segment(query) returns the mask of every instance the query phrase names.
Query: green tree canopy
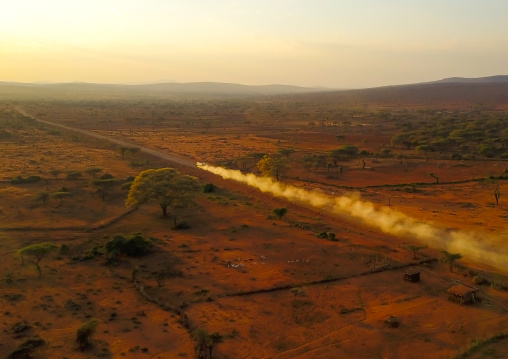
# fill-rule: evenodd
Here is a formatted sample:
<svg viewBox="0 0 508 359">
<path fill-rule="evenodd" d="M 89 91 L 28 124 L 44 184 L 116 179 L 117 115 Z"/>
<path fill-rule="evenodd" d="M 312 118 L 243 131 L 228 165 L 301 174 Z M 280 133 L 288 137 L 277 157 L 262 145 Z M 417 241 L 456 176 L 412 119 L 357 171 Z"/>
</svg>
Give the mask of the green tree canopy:
<svg viewBox="0 0 508 359">
<path fill-rule="evenodd" d="M 416 254 L 421 250 L 427 248 L 427 245 L 424 245 L 420 246 L 412 244 L 408 244 L 406 247 L 407 250 L 411 251 L 413 255 L 413 259 L 417 259 Z"/>
<path fill-rule="evenodd" d="M 453 268 L 456 261 L 464 257 L 459 253 L 450 253 L 444 250 L 442 252 L 443 256 L 441 259 L 441 260 L 443 263 L 447 263 L 449 266 L 450 272 L 453 272 Z"/>
<path fill-rule="evenodd" d="M 134 206 L 141 203 L 150 202 L 158 204 L 162 211 L 163 216 L 167 216 L 167 207 L 185 206 L 190 202 L 191 198 L 200 188 L 199 184 L 196 178 L 191 176 L 181 174 L 176 170 L 172 168 L 162 168 L 160 169 L 152 169 L 144 171 L 138 174 L 131 185 L 126 204 L 130 206 Z"/>
<path fill-rule="evenodd" d="M 102 172 L 102 168 L 94 167 L 92 167 L 87 169 L 86 168 L 85 173 L 86 173 L 91 176 L 92 176 L 93 179 L 95 179 L 96 175 L 101 172 Z"/>
<path fill-rule="evenodd" d="M 285 208 L 277 208 L 272 210 L 272 212 L 277 216 L 279 220 L 281 220 L 287 212 L 287 209 Z"/>
<path fill-rule="evenodd" d="M 257 166 L 264 176 L 273 177 L 278 181 L 284 174 L 289 167 L 285 158 L 281 157 L 271 157 L 265 155 L 257 164 Z"/>
<path fill-rule="evenodd" d="M 108 178 L 106 179 L 93 179 L 92 182 L 93 186 L 95 186 L 97 190 L 97 192 L 100 196 L 103 201 L 105 201 L 106 197 L 110 195 L 114 187 L 118 186 L 119 184 L 119 180 L 112 178 Z"/>
<path fill-rule="evenodd" d="M 348 159 L 349 158 L 356 156 L 358 152 L 359 151 L 357 147 L 352 145 L 343 145 L 340 150 L 347 155 Z"/>
<path fill-rule="evenodd" d="M 33 258 L 34 259 L 30 262 L 35 265 L 37 270 L 39 274 L 40 279 L 42 274 L 41 269 L 39 265 L 40 261 L 49 253 L 57 249 L 58 246 L 50 242 L 42 242 L 27 246 L 18 250 L 16 253 L 22 257 L 22 262 L 23 264 L 25 254 Z"/>
<path fill-rule="evenodd" d="M 291 148 L 280 148 L 278 152 L 279 152 L 279 154 L 286 157 L 286 158 L 290 158 L 291 154 L 295 152 L 295 150 Z"/>
</svg>

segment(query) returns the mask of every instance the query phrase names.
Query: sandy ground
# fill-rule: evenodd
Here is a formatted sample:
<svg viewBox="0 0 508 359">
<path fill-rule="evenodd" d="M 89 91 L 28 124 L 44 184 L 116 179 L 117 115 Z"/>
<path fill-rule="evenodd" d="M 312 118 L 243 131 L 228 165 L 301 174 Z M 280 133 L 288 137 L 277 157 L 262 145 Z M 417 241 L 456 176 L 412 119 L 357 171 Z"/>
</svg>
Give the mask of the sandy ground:
<svg viewBox="0 0 508 359">
<path fill-rule="evenodd" d="M 73 182 L 48 176 L 48 168 L 83 170 L 94 165 L 122 179 L 140 171 L 109 149 L 97 149 L 85 143 L 39 135 L 40 143 L 1 144 L 7 162 L 0 175 L 6 180 L 19 175 L 39 174 L 45 179 L 38 184 L 14 186 L 5 181 L 0 184 L 2 226 L 20 229 L 1 232 L 0 295 L 2 339 L 0 345 L 2 355 L 10 354 L 28 337 L 41 336 L 47 343 L 33 351 L 34 358 L 144 358 L 194 358 L 194 344 L 189 329 L 201 328 L 224 335 L 224 341 L 213 350 L 215 358 L 448 358 L 466 350 L 474 341 L 505 332 L 508 324 L 508 292 L 487 285 L 479 286 L 481 302 L 463 306 L 448 300 L 447 289 L 458 281 L 471 285 L 475 270 L 495 283 L 506 284 L 506 276 L 464 259 L 452 274 L 446 264 L 431 260 L 440 257 L 439 248 L 422 249 L 416 261 L 405 247 L 407 240 L 310 208 L 299 206 L 196 169 L 187 172 L 200 177 L 202 183 L 213 182 L 220 188 L 217 192 L 198 195 L 195 206 L 171 211 L 171 218 L 161 218 L 159 207 L 146 204 L 102 229 L 90 231 L 96 224 L 124 213 L 124 195 L 120 190 L 104 203 L 95 195 L 87 180 Z M 331 194 L 350 191 L 341 186 L 357 187 L 363 197 L 379 206 L 391 205 L 396 210 L 447 229 L 471 230 L 500 235 L 506 232 L 507 206 L 502 196 L 499 207 L 494 204 L 491 181 L 433 185 L 428 172 L 439 174 L 441 183 L 486 176 L 503 170 L 503 162 L 467 162 L 415 159 L 410 163 L 384 158 L 364 171 L 355 161 L 345 162 L 343 176 L 323 170 L 309 172 L 295 165 L 286 178 L 286 182 Z M 252 135 L 222 140 L 206 134 L 163 136 L 146 132 L 117 136 L 200 159 L 225 159 L 255 151 L 276 150 L 275 139 Z M 79 259 L 91 249 L 100 246 L 117 234 L 128 235 L 138 232 L 154 241 L 153 253 L 139 258 L 122 257 L 119 263 L 107 265 L 103 255 L 84 260 Z M 58 245 L 66 244 L 70 250 L 51 254 L 41 262 L 43 277 L 39 280 L 32 264 L 21 266 L 16 251 L 24 245 L 49 240 Z M 100 320 L 91 350 L 83 352 L 76 349 L 75 334 L 78 327 L 92 317 Z M 33 206 L 32 195 L 40 190 L 57 188 L 68 185 L 76 195 L 59 203 L 53 200 L 44 205 Z M 508 345 L 506 340 L 483 347 L 476 357 L 501 357 Z M 402 280 L 406 266 L 415 266 L 421 271 L 421 283 L 412 283 Z M 189 221 L 190 230 L 172 231 L 173 216 Z M 273 217 L 272 208 L 288 207 L 288 214 L 282 221 Z M 317 238 L 316 232 L 335 232 L 337 242 Z M 390 187 L 381 185 L 424 181 L 429 185 Z M 383 321 L 394 315 L 401 325 L 390 329 Z M 25 320 L 31 328 L 15 334 L 14 325 Z M 304 150 L 312 141 L 296 143 L 285 143 Z M 322 151 L 335 146 L 331 141 L 318 146 Z M 35 226 L 50 228 L 43 231 L 30 228 Z M 132 282 L 132 270 L 136 269 L 136 282 Z M 378 272 L 386 264 L 391 270 Z M 74 230 L 53 228 L 79 227 Z"/>
</svg>

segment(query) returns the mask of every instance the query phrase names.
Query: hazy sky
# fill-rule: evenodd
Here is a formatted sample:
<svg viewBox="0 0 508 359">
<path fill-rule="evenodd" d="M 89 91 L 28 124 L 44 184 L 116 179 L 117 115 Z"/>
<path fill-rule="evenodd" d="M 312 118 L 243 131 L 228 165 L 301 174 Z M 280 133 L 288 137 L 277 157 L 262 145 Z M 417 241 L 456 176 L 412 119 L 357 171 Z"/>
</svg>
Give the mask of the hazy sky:
<svg viewBox="0 0 508 359">
<path fill-rule="evenodd" d="M 198 0 L 0 0 L 0 81 L 21 81 L 129 83 L 218 81 L 257 85 L 278 83 L 295 85 L 349 88 L 369 87 L 434 80 L 452 76 L 477 77 L 508 73 L 508 0 Z"/>
</svg>

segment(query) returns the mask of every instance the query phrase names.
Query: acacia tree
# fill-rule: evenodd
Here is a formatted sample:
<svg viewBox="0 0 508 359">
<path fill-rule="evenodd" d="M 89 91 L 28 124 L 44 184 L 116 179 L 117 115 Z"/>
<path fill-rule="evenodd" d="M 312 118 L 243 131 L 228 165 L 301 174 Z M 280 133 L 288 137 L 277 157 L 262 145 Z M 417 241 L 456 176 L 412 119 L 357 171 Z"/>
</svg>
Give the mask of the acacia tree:
<svg viewBox="0 0 508 359">
<path fill-rule="evenodd" d="M 42 276 L 41 269 L 39 264 L 42 259 L 49 253 L 57 249 L 59 247 L 54 244 L 50 242 L 41 242 L 43 243 L 38 243 L 27 246 L 18 250 L 17 254 L 21 256 L 22 260 L 22 264 L 24 263 L 24 259 L 25 255 L 33 257 L 31 263 L 35 265 L 39 275 L 39 279 Z"/>
<path fill-rule="evenodd" d="M 94 167 L 92 167 L 87 169 L 86 168 L 85 173 L 86 173 L 91 176 L 92 176 L 92 179 L 95 179 L 96 175 L 101 172 L 102 172 L 102 168 Z"/>
<path fill-rule="evenodd" d="M 118 186 L 119 185 L 119 181 L 117 179 L 113 178 L 109 178 L 101 179 L 103 178 L 99 179 L 96 179 L 92 180 L 92 184 L 96 187 L 98 193 L 102 200 L 103 201 L 110 195 L 114 187 Z"/>
<path fill-rule="evenodd" d="M 62 171 L 57 169 L 52 169 L 48 172 L 55 177 L 56 180 L 61 173 L 62 173 Z"/>
<path fill-rule="evenodd" d="M 436 180 L 436 184 L 440 183 L 439 182 L 439 177 L 437 176 L 432 172 L 431 173 L 430 171 L 429 176 L 434 178 Z"/>
<path fill-rule="evenodd" d="M 427 245 L 418 246 L 413 244 L 408 244 L 406 247 L 407 249 L 413 253 L 413 259 L 417 260 L 416 254 L 421 250 L 427 248 Z"/>
<path fill-rule="evenodd" d="M 456 261 L 464 257 L 459 253 L 455 253 L 455 254 L 447 252 L 448 251 L 442 250 L 443 256 L 441 260 L 443 263 L 447 263 L 449 266 L 450 272 L 453 272 L 453 268 Z"/>
<path fill-rule="evenodd" d="M 342 153 L 346 154 L 348 158 L 355 157 L 358 152 L 359 151 L 357 147 L 352 145 L 343 145 L 340 149 L 341 152 L 342 150 Z"/>
<path fill-rule="evenodd" d="M 39 204 L 39 202 L 42 202 L 44 204 L 48 201 L 49 197 L 49 193 L 46 191 L 39 191 L 33 196 L 34 202 L 35 200 L 38 206 Z"/>
<path fill-rule="evenodd" d="M 500 186 L 498 185 L 497 184 L 494 192 L 495 199 L 496 201 L 496 205 L 500 204 L 499 203 L 499 199 L 501 196 Z"/>
<path fill-rule="evenodd" d="M 181 174 L 176 170 L 172 168 L 162 168 L 160 169 L 152 169 L 141 172 L 135 178 L 130 188 L 126 204 L 132 206 L 147 202 L 155 203 L 159 205 L 162 211 L 162 215 L 166 218 L 168 206 L 174 207 L 187 205 L 190 201 L 192 197 L 200 188 L 199 184 L 196 178 L 191 176 Z M 175 217 L 175 226 L 176 224 L 176 215 Z"/>
<path fill-rule="evenodd" d="M 198 329 L 191 334 L 196 342 L 195 348 L 196 350 L 196 354 L 199 359 L 212 359 L 212 351 L 214 347 L 218 344 L 223 342 L 223 336 L 218 333 L 219 332 L 209 333 L 203 329 Z"/>
<path fill-rule="evenodd" d="M 278 218 L 280 220 L 284 217 L 287 212 L 287 209 L 283 207 L 284 208 L 277 208 L 272 210 L 272 211 Z"/>
<path fill-rule="evenodd" d="M 257 166 L 264 176 L 274 177 L 278 182 L 281 177 L 287 170 L 289 167 L 285 158 L 279 157 L 272 157 L 265 155 L 257 164 Z"/>
<path fill-rule="evenodd" d="M 291 148 L 282 148 L 278 150 L 279 154 L 286 157 L 286 158 L 290 158 L 291 154 L 295 152 L 295 150 Z"/>
</svg>

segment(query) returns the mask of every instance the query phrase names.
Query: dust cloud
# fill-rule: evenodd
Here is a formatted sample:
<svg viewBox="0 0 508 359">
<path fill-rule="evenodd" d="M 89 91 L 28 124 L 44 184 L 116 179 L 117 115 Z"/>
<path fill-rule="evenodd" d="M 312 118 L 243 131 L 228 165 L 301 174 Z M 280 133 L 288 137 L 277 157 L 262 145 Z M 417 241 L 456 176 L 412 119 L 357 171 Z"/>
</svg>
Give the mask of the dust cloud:
<svg viewBox="0 0 508 359">
<path fill-rule="evenodd" d="M 367 224 L 380 229 L 386 233 L 413 238 L 432 247 L 448 251 L 452 253 L 461 253 L 465 259 L 487 264 L 503 271 L 507 271 L 508 255 L 508 248 L 507 241 L 499 237 L 495 239 L 491 237 L 481 236 L 477 233 L 454 230 L 443 230 L 431 224 L 421 222 L 400 212 L 384 206 L 375 205 L 371 202 L 362 200 L 358 193 L 354 193 L 333 197 L 316 190 L 309 191 L 304 189 L 278 182 L 266 177 L 259 177 L 253 174 L 244 174 L 237 170 L 231 170 L 220 167 L 211 166 L 203 163 L 197 163 L 198 167 L 227 179 L 231 179 L 259 189 L 263 192 L 270 193 L 278 197 L 283 197 L 290 201 L 312 206 L 326 213 L 340 215 L 346 214 Z"/>
</svg>

